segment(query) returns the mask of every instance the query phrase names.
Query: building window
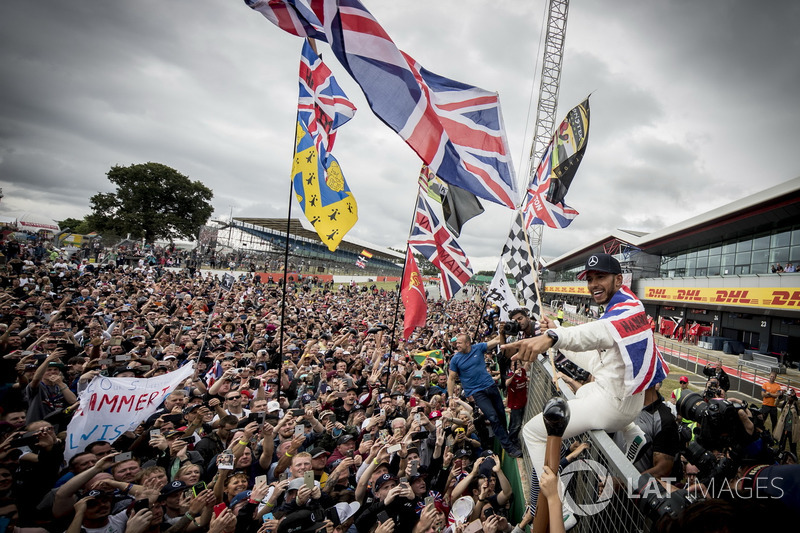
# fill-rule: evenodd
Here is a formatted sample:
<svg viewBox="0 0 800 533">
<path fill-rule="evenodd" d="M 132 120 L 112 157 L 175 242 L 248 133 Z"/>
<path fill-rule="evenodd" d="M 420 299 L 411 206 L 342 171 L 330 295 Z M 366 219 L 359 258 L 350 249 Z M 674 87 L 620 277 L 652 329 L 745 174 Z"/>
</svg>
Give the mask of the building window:
<svg viewBox="0 0 800 533">
<path fill-rule="evenodd" d="M 721 257 L 717 255 L 718 256 L 712 256 L 708 258 L 708 275 L 720 275 L 720 269 Z"/>
<path fill-rule="evenodd" d="M 782 247 L 780 248 L 773 248 L 770 252 L 770 263 L 774 264 L 779 263 L 782 265 L 789 260 L 789 247 Z"/>
<path fill-rule="evenodd" d="M 769 264 L 769 250 L 757 250 L 752 252 L 752 258 L 751 263 L 755 265 L 756 264 Z M 759 272 L 757 269 L 755 272 Z"/>
<path fill-rule="evenodd" d="M 791 232 L 785 230 L 784 232 L 772 235 L 771 242 L 771 246 L 773 249 L 790 245 L 791 237 Z"/>
<path fill-rule="evenodd" d="M 733 253 L 726 253 L 721 256 L 721 266 L 726 267 L 731 267 L 734 265 L 735 259 L 735 254 Z"/>
<path fill-rule="evenodd" d="M 752 243 L 752 250 L 765 250 L 769 249 L 770 238 L 769 234 L 764 236 L 755 238 Z"/>
<path fill-rule="evenodd" d="M 793 246 L 790 248 L 789 261 L 793 263 L 797 263 L 800 262 L 800 245 L 796 246 Z"/>
</svg>

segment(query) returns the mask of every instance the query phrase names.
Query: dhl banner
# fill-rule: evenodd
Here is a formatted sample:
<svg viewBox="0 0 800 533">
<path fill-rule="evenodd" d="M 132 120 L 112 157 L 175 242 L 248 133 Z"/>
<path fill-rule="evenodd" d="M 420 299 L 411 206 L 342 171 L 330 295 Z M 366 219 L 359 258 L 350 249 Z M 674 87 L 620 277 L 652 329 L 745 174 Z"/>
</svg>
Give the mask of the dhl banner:
<svg viewBox="0 0 800 533">
<path fill-rule="evenodd" d="M 589 296 L 589 293 L 586 284 L 578 285 L 553 285 L 547 284 L 544 290 L 545 292 L 549 292 L 567 294 L 576 294 Z"/>
<path fill-rule="evenodd" d="M 722 304 L 726 305 L 800 310 L 800 289 L 772 288 L 687 288 L 665 287 L 644 287 L 644 299 L 651 300 L 686 302 L 696 302 L 708 304 Z"/>
</svg>

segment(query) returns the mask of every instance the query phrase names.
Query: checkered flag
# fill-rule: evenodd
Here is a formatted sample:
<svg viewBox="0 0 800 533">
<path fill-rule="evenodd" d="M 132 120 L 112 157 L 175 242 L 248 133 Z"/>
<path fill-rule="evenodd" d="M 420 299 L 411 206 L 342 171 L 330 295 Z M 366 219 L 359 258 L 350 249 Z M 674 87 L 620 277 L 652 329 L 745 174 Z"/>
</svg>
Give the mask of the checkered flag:
<svg viewBox="0 0 800 533">
<path fill-rule="evenodd" d="M 525 237 L 525 231 L 521 212 L 517 211 L 514 216 L 508 239 L 503 249 L 502 257 L 516 282 L 521 304 L 530 310 L 532 315 L 540 316 L 540 308 L 535 289 L 536 276 L 533 270 L 534 258 L 530 257 L 529 247 Z"/>
</svg>

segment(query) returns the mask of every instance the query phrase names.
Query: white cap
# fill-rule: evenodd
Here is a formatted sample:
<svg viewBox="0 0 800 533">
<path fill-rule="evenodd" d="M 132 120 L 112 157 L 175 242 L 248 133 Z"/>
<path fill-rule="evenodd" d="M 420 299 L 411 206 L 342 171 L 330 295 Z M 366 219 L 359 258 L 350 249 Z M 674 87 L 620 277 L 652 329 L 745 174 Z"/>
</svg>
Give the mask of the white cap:
<svg viewBox="0 0 800 533">
<path fill-rule="evenodd" d="M 336 508 L 340 523 L 344 523 L 348 519 L 354 515 L 360 508 L 360 504 L 357 500 L 353 502 L 349 503 L 342 502 L 338 503 L 334 506 Z"/>
</svg>

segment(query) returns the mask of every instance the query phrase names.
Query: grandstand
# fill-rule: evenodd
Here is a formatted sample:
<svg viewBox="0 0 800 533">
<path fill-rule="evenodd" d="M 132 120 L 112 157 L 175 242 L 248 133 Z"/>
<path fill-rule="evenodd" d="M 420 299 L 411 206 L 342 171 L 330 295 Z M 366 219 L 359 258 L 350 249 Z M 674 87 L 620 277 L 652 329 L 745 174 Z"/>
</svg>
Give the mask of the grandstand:
<svg viewBox="0 0 800 533">
<path fill-rule="evenodd" d="M 345 237 L 335 252 L 330 252 L 308 221 L 303 218 L 292 218 L 289 223 L 289 270 L 317 274 L 346 274 L 376 276 L 397 276 L 401 274 L 404 257 L 402 253 L 349 236 Z M 262 218 L 234 217 L 218 232 L 216 246 L 218 255 L 250 257 L 258 261 L 258 265 L 268 271 L 278 271 L 282 266 L 288 220 L 279 218 Z M 356 266 L 356 262 L 364 249 L 371 255 L 363 269 Z"/>
</svg>

